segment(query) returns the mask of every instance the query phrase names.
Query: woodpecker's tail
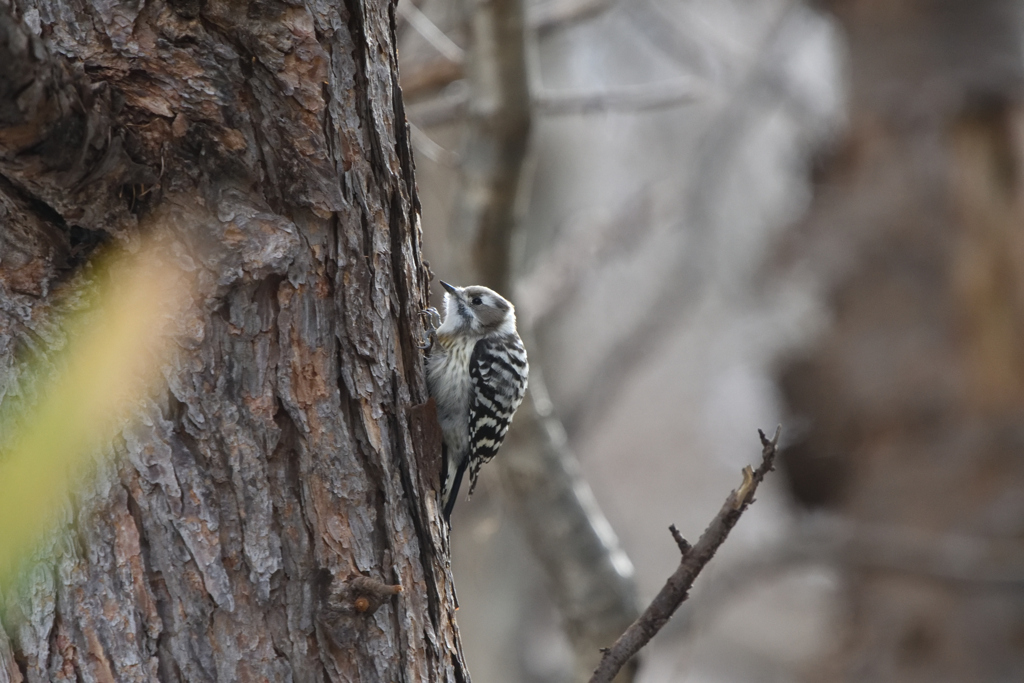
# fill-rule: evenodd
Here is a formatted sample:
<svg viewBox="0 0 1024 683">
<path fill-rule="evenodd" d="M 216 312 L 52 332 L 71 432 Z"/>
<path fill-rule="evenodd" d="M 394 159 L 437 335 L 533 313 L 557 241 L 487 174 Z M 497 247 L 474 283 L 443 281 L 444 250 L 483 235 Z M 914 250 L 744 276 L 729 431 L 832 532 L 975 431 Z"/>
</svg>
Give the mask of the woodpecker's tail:
<svg viewBox="0 0 1024 683">
<path fill-rule="evenodd" d="M 453 508 L 458 496 L 458 492 L 465 472 L 468 464 L 469 458 L 464 458 L 462 462 L 453 472 L 448 472 L 449 460 L 445 452 L 443 459 L 445 471 L 441 474 L 443 478 L 442 501 L 443 516 L 450 525 L 450 516 Z"/>
</svg>

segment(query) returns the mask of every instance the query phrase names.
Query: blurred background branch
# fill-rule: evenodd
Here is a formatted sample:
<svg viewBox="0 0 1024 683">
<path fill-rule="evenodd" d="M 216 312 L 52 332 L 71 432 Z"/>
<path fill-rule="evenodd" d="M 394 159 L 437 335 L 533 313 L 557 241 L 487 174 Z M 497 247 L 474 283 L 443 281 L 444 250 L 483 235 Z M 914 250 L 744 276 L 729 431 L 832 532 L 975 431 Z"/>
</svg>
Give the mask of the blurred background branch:
<svg viewBox="0 0 1024 683">
<path fill-rule="evenodd" d="M 633 567 L 585 480 L 546 392 L 542 371 L 531 369 L 531 387 L 509 439 L 509 447 L 500 465 L 504 492 L 523 528 L 532 550 L 547 574 L 575 656 L 575 680 L 587 681 L 600 658 L 601 649 L 608 647 L 639 613 Z M 635 667 L 625 669 L 618 681 L 633 680 Z"/>
<path fill-rule="evenodd" d="M 620 86 L 592 92 L 579 92 L 565 91 L 536 93 L 532 101 L 538 114 L 553 116 L 580 115 L 614 111 L 618 112 L 643 111 L 688 104 L 697 100 L 703 94 L 700 85 L 689 78 L 670 81 L 633 85 Z"/>
<path fill-rule="evenodd" d="M 701 21 L 651 4 L 621 12 L 612 1 L 523 6 L 513 3 L 434 3 L 422 5 L 422 42 L 411 41 L 403 56 L 403 83 L 416 151 L 447 172 L 444 229 L 431 217 L 431 168 L 422 173 L 428 250 L 434 270 L 443 277 L 483 283 L 513 294 L 532 361 L 531 389 L 498 462 L 503 495 L 546 579 L 573 656 L 571 669 L 555 676 L 588 681 L 601 653 L 638 614 L 634 570 L 584 477 L 569 442 L 580 443 L 622 394 L 628 381 L 681 323 L 686 306 L 697 306 L 711 288 L 717 217 L 699 215 L 718 200 L 747 138 L 745 133 L 769 105 L 788 96 L 776 88 L 789 77 L 784 59 L 802 19 L 796 2 L 775 3 L 761 19 L 757 45 L 746 50 L 727 45 L 728 39 L 704 36 Z M 537 201 L 535 166 L 548 149 L 527 154 L 532 130 L 547 121 L 608 120 L 602 117 L 671 114 L 699 105 L 713 110 L 705 135 L 720 143 L 697 146 L 698 157 L 634 188 L 628 184 L 569 216 L 548 236 L 524 216 Z M 648 291 L 623 318 L 609 312 L 595 348 L 607 354 L 582 395 L 592 403 L 568 402 L 577 415 L 567 434 L 548 394 L 544 337 L 594 295 L 590 290 L 610 270 L 649 256 L 651 249 L 673 256 L 653 272 L 654 296 Z M 590 22 L 606 23 L 649 42 L 671 67 L 653 70 L 633 82 L 544 85 L 542 41 L 559 39 Z M 483 601 L 493 613 L 474 618 L 474 604 L 464 600 L 461 615 L 472 669 L 490 679 L 526 680 L 541 675 L 543 653 L 522 654 L 530 661 L 511 674 L 494 661 L 504 647 L 473 655 L 478 623 L 503 645 L 500 604 L 517 583 L 509 578 Z M 516 540 L 485 517 L 472 523 L 473 506 L 457 509 L 453 533 L 455 570 L 462 592 L 473 589 L 469 566 L 484 572 L 483 546 L 474 546 L 477 557 L 466 560 L 459 538 L 485 535 L 489 546 L 515 546 Z M 701 169 L 694 184 L 687 178 L 690 167 Z M 463 58 L 446 44 L 450 41 L 466 50 Z M 505 577 L 522 562 L 499 567 Z M 451 38 L 429 37 L 440 26 Z M 538 620 L 527 613 L 507 619 Z M 487 476 L 478 497 L 487 495 Z"/>
<path fill-rule="evenodd" d="M 544 0 L 530 6 L 528 12 L 529 28 L 540 33 L 565 28 L 573 24 L 593 17 L 611 7 L 617 0 Z"/>
<path fill-rule="evenodd" d="M 576 680 L 587 680 L 600 652 L 637 614 L 631 566 L 581 475 L 546 393 L 541 362 L 533 355 L 529 394 L 519 411 L 500 463 L 506 494 L 538 560 L 546 570 L 576 656 Z M 520 0 L 500 0 L 496 2 L 470 3 L 468 57 L 469 94 L 467 127 L 460 157 L 460 174 L 451 233 L 456 244 L 471 245 L 470 262 L 462 270 L 471 280 L 507 292 L 512 288 L 512 244 L 520 216 L 517 208 L 522 198 L 523 165 L 526 158 L 532 113 L 527 65 L 523 6 Z M 531 348 L 529 329 L 521 330 Z M 622 680 L 633 679 L 628 672 Z"/>
<path fill-rule="evenodd" d="M 469 97 L 465 138 L 462 144 L 459 187 L 455 204 L 452 233 L 459 245 L 473 245 L 461 250 L 472 260 L 462 272 L 475 274 L 474 282 L 507 292 L 510 280 L 511 242 L 517 217 L 515 210 L 523 164 L 527 151 L 531 121 L 530 98 L 526 65 L 523 4 L 521 0 L 466 0 L 468 4 L 469 40 L 468 61 Z"/>
<path fill-rule="evenodd" d="M 875 6 L 776 0 L 636 0 L 630 3 L 585 1 L 528 4 L 523 34 L 532 139 L 509 210 L 519 217 L 509 237 L 509 287 L 545 392 L 523 407 L 517 426 L 552 435 L 545 448 L 579 453 L 575 467 L 636 565 L 639 595 L 651 597 L 675 562 L 656 530 L 673 521 L 701 523 L 719 503 L 708 495 L 735 471 L 739 436 L 766 422 L 791 424 L 781 456 L 784 477 L 763 487 L 760 513 L 741 524 L 677 618 L 648 646 L 642 681 L 849 680 L 934 680 L 938 670 L 977 680 L 970 663 L 998 662 L 1015 672 L 1022 668 L 1005 638 L 1021 611 L 1007 594 L 1019 578 L 1020 458 L 1021 366 L 1020 243 L 1014 230 L 1021 212 L 1020 26 L 1020 4 L 1002 0 L 969 5 L 898 2 Z M 545 605 L 567 596 L 536 586 L 547 559 L 533 562 L 503 506 L 518 510 L 515 496 L 497 497 L 494 477 L 488 477 L 454 533 L 456 571 L 466 596 L 459 619 L 515 643 L 516 658 L 486 672 L 491 681 L 569 681 L 572 646 Z M 468 272 L 450 256 L 453 244 L 470 244 L 451 212 L 464 185 L 452 165 L 462 155 L 474 83 L 418 37 L 403 46 L 403 63 L 444 75 L 418 81 L 407 111 L 424 136 L 417 144 L 428 251 L 436 272 Z M 469 50 L 472 7 L 425 0 L 419 7 L 457 44 Z M 973 618 L 991 627 L 992 656 L 979 654 L 963 625 Z M 467 635 L 471 658 L 492 659 L 483 638 Z M 524 434 L 516 434 L 503 455 L 506 468 L 515 463 Z M 560 476 L 537 465 L 535 489 Z M 515 488 L 515 477 L 502 476 L 503 492 Z M 473 616 L 481 603 L 502 606 Z"/>
<path fill-rule="evenodd" d="M 579 434 L 603 418 L 610 405 L 640 364 L 650 357 L 695 306 L 714 288 L 716 296 L 730 279 L 714 256 L 721 250 L 716 241 L 727 239 L 728 227 L 719 226 L 715 208 L 745 139 L 743 134 L 756 118 L 764 115 L 764 108 L 772 108 L 791 96 L 789 90 L 779 86 L 786 80 L 778 73 L 785 63 L 782 52 L 791 49 L 792 36 L 787 30 L 789 22 L 798 16 L 799 3 L 790 1 L 783 4 L 771 21 L 759 45 L 745 65 L 746 73 L 719 108 L 715 119 L 703 134 L 692 165 L 700 171 L 683 191 L 685 196 L 679 206 L 680 217 L 673 229 L 686 236 L 674 253 L 674 263 L 654 294 L 646 303 L 645 312 L 607 352 L 605 358 L 597 364 L 606 370 L 594 374 L 580 401 L 566 416 L 567 429 L 571 435 Z"/>
</svg>

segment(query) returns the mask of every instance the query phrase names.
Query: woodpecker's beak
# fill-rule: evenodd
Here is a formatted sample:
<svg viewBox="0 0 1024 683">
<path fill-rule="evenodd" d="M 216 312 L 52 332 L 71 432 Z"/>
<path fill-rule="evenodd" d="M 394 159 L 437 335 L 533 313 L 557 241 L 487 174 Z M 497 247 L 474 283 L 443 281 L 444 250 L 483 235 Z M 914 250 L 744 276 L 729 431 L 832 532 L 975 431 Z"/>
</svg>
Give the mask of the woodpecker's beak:
<svg viewBox="0 0 1024 683">
<path fill-rule="evenodd" d="M 443 281 L 439 281 L 439 282 L 445 290 L 454 296 L 458 296 L 459 292 L 458 288 L 455 287 Z"/>
</svg>

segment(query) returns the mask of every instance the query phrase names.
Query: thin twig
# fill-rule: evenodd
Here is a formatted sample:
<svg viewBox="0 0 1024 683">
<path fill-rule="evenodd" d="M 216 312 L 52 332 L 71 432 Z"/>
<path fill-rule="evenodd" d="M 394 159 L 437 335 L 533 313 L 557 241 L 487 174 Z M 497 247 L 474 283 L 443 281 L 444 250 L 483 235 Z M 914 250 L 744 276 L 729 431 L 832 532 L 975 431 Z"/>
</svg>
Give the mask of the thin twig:
<svg viewBox="0 0 1024 683">
<path fill-rule="evenodd" d="M 444 57 L 438 57 L 428 62 L 411 64 L 407 69 L 404 65 L 400 80 L 403 96 L 406 100 L 410 101 L 440 90 L 465 77 L 464 66 L 462 62 L 454 62 Z"/>
<path fill-rule="evenodd" d="M 603 417 L 637 367 L 655 354 L 671 333 L 707 293 L 718 274 L 714 240 L 721 239 L 713 213 L 726 178 L 746 140 L 745 132 L 757 117 L 763 119 L 766 108 L 752 106 L 765 100 L 775 103 L 791 96 L 779 73 L 785 52 L 793 47 L 788 30 L 802 3 L 787 0 L 755 54 L 746 76 L 735 89 L 729 103 L 718 111 L 695 154 L 692 166 L 701 169 L 684 193 L 683 207 L 677 226 L 686 236 L 683 246 L 675 256 L 676 264 L 640 319 L 624 336 L 613 343 L 603 359 L 594 366 L 604 369 L 595 375 L 578 402 L 563 414 L 563 420 L 570 437 L 575 438 Z"/>
<path fill-rule="evenodd" d="M 530 5 L 527 16 L 529 28 L 534 31 L 542 33 L 567 27 L 579 22 L 593 17 L 615 5 L 617 0 L 546 0 L 548 1 Z"/>
<path fill-rule="evenodd" d="M 649 83 L 614 86 L 595 91 L 538 91 L 533 98 L 533 105 L 538 114 L 550 116 L 567 115 L 582 115 L 603 112 L 633 112 L 653 110 L 695 103 L 702 100 L 707 89 L 703 83 L 690 77 Z"/>
<path fill-rule="evenodd" d="M 516 218 L 514 208 L 527 150 L 532 117 L 525 51 L 523 3 L 519 0 L 473 0 L 470 4 L 470 46 L 465 63 L 470 88 L 465 139 L 462 146 L 460 184 L 451 218 L 452 224 L 450 235 L 457 240 L 472 240 L 471 262 L 478 274 L 475 282 L 508 292 L 510 265 L 510 246 Z"/>
<path fill-rule="evenodd" d="M 546 395 L 542 371 L 535 366 L 531 368 L 529 395 L 516 414 L 514 425 L 499 462 L 504 491 L 512 504 L 534 555 L 544 568 L 563 619 L 575 657 L 573 681 L 586 681 L 597 662 L 599 648 L 610 644 L 641 613 L 636 594 L 633 566 L 583 476 L 576 456 L 569 448 L 550 400 Z M 527 336 L 527 347 L 532 348 L 532 340 Z M 620 681 L 632 680 L 627 676 L 620 676 Z"/>
<path fill-rule="evenodd" d="M 758 486 L 766 474 L 773 469 L 781 426 L 770 440 L 759 430 L 762 447 L 762 461 L 756 470 L 744 469 L 744 482 L 740 488 L 730 493 L 722 507 L 695 545 L 684 553 L 678 568 L 641 616 L 625 631 L 604 655 L 589 683 L 610 683 L 622 667 L 663 628 L 673 614 L 687 597 L 695 579 L 714 555 L 751 502 Z"/>
<path fill-rule="evenodd" d="M 689 6 L 681 3 L 674 6 L 670 13 L 658 0 L 634 0 L 623 5 L 625 20 L 643 34 L 649 47 L 664 55 L 689 72 L 720 84 L 726 83 L 733 68 L 746 61 L 747 55 L 743 54 L 743 44 L 728 40 L 716 32 L 715 27 L 692 11 Z"/>
<path fill-rule="evenodd" d="M 709 89 L 691 78 L 673 80 L 653 83 L 617 86 L 595 91 L 563 91 L 555 90 L 541 91 L 532 97 L 531 104 L 536 115 L 545 116 L 587 115 L 610 112 L 625 113 L 634 113 L 687 105 L 700 101 Z M 441 125 L 462 119 L 468 111 L 469 94 L 462 91 L 409 107 L 409 118 L 422 127 Z M 457 74 L 443 74 L 432 86 L 445 84 L 443 79 Z M 417 88 L 416 95 L 423 91 L 417 83 L 410 82 L 410 89 Z"/>
<path fill-rule="evenodd" d="M 440 54 L 452 62 L 461 64 L 464 58 L 464 50 L 453 41 L 417 7 L 409 0 L 401 0 L 397 7 L 398 14 L 402 17 Z"/>
<path fill-rule="evenodd" d="M 596 663 L 597 648 L 610 642 L 638 613 L 632 567 L 580 473 L 546 393 L 540 367 L 531 368 L 530 387 L 499 460 L 508 495 L 535 555 L 547 571 L 576 656 L 577 680 L 584 680 Z M 473 0 L 470 4 L 469 49 L 465 63 L 469 97 L 461 104 L 448 91 L 451 113 L 464 113 L 468 121 L 467 137 L 462 147 L 460 187 L 450 230 L 455 242 L 473 246 L 466 272 L 476 271 L 473 281 L 507 292 L 511 285 L 510 270 L 512 233 L 522 227 L 516 220 L 515 204 L 523 199 L 520 189 L 532 116 L 521 0 Z M 528 328 L 520 328 L 531 349 Z"/>
<path fill-rule="evenodd" d="M 669 194 L 676 191 L 675 184 L 660 183 L 641 188 L 608 214 L 591 210 L 573 215 L 558 229 L 555 243 L 548 247 L 528 274 L 518 280 L 515 293 L 518 319 L 527 327 L 536 329 L 563 313 L 599 269 L 612 262 L 628 259 L 648 240 L 660 217 L 659 208 L 672 200 Z"/>
<path fill-rule="evenodd" d="M 673 524 L 670 524 L 669 530 L 673 537 L 681 553 L 684 557 L 692 549 L 692 545 L 683 537 L 677 527 Z"/>
<path fill-rule="evenodd" d="M 468 88 L 462 87 L 463 83 L 455 82 L 445 89 L 445 95 L 420 103 L 409 105 L 407 109 L 408 118 L 422 128 L 426 128 L 448 124 L 460 121 L 466 116 L 470 99 Z"/>
<path fill-rule="evenodd" d="M 459 164 L 459 155 L 436 142 L 415 125 L 410 122 L 409 124 L 411 139 L 415 150 L 431 161 L 444 166 L 455 167 Z"/>
<path fill-rule="evenodd" d="M 891 572 L 926 577 L 931 580 L 970 584 L 987 590 L 1024 585 L 1024 544 L 1017 540 L 942 533 L 904 527 L 867 524 L 833 514 L 815 513 L 802 516 L 781 540 L 751 552 L 747 557 L 732 561 L 728 567 L 708 578 L 697 595 L 688 601 L 665 630 L 671 629 L 676 639 L 692 631 L 698 621 L 705 622 L 752 587 L 794 570 L 806 567 L 842 568 L 847 571 Z"/>
</svg>

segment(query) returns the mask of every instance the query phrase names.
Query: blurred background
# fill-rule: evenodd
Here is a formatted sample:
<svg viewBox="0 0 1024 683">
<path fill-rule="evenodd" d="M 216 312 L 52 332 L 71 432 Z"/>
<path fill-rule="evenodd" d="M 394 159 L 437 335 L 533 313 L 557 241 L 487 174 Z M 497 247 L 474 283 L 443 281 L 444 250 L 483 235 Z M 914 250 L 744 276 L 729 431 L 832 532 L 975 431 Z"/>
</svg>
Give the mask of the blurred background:
<svg viewBox="0 0 1024 683">
<path fill-rule="evenodd" d="M 697 583 L 691 599 L 643 653 L 637 681 L 1024 681 L 1024 143 L 1022 2 L 905 0 L 808 3 L 779 0 L 524 0 L 400 0 L 397 13 L 402 83 L 415 153 L 426 251 L 436 277 L 460 284 L 489 283 L 513 298 L 530 355 L 532 396 L 517 415 L 513 434 L 471 501 L 460 500 L 453 517 L 453 568 L 460 601 L 459 623 L 472 676 L 488 683 L 586 681 L 595 653 L 647 604 L 680 561 L 669 523 L 694 542 L 761 450 L 756 430 L 783 424 L 783 463 Z"/>
</svg>

